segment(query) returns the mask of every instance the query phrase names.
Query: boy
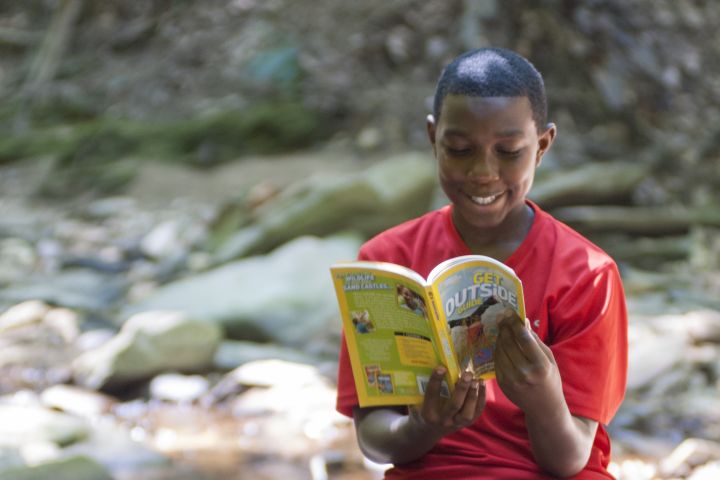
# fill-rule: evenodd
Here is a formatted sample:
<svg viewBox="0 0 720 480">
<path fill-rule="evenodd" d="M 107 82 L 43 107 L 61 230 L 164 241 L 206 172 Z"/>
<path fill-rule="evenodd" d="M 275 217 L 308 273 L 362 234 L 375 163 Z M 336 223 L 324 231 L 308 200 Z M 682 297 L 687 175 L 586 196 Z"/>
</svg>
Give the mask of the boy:
<svg viewBox="0 0 720 480">
<path fill-rule="evenodd" d="M 607 479 L 610 450 L 609 438 L 603 426 L 611 420 L 624 396 L 627 365 L 627 320 L 624 296 L 616 265 L 604 252 L 526 199 L 536 168 L 556 137 L 556 126 L 546 122 L 546 100 L 542 77 L 526 59 L 505 49 L 478 49 L 459 56 L 443 70 L 436 89 L 433 113 L 427 117 L 427 131 L 438 166 L 440 184 L 452 204 L 379 234 L 360 248 L 359 259 L 405 264 L 425 277 L 433 267 L 445 259 L 472 253 L 487 255 L 509 264 L 524 282 L 527 322 L 501 322 L 495 358 L 497 379 L 479 383 L 464 373 L 449 400 L 439 394 L 444 367 L 438 366 L 430 381 L 422 404 L 405 408 L 359 408 L 344 340 L 340 356 L 337 409 L 354 418 L 360 447 L 368 458 L 380 463 L 394 463 L 385 478 L 478 479 L 536 479 L 564 477 L 583 479 Z"/>
</svg>

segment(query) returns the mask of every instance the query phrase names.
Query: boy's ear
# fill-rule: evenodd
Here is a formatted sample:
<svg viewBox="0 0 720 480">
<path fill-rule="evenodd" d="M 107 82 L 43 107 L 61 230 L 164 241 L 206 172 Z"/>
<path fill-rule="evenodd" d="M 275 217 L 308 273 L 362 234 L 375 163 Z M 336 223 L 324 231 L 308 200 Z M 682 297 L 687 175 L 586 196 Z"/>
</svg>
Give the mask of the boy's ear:
<svg viewBox="0 0 720 480">
<path fill-rule="evenodd" d="M 553 123 L 548 123 L 544 132 L 539 136 L 538 141 L 538 149 L 536 159 L 536 166 L 540 165 L 543 155 L 548 151 L 554 140 L 556 136 L 557 132 L 557 126 Z"/>
<path fill-rule="evenodd" d="M 428 114 L 426 118 L 426 129 L 432 146 L 434 151 L 435 148 L 435 142 L 436 126 L 434 117 L 432 114 Z"/>
</svg>

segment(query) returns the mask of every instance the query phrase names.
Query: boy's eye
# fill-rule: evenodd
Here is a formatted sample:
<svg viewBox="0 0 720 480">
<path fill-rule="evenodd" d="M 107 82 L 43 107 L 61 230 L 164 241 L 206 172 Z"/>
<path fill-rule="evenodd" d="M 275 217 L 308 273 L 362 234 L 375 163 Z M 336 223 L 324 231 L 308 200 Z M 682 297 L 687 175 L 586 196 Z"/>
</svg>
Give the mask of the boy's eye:
<svg viewBox="0 0 720 480">
<path fill-rule="evenodd" d="M 497 151 L 499 155 L 510 158 L 519 156 L 521 154 L 522 150 L 523 149 L 514 150 L 510 150 L 498 149 Z"/>
<path fill-rule="evenodd" d="M 445 147 L 446 150 L 449 155 L 456 156 L 464 156 L 470 154 L 472 150 L 469 148 L 457 148 Z"/>
</svg>

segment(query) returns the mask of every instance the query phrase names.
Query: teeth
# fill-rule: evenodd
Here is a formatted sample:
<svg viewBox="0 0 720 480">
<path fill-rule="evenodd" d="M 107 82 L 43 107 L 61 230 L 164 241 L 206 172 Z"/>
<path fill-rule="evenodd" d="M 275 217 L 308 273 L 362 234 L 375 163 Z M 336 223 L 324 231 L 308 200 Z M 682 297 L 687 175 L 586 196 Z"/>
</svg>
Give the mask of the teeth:
<svg viewBox="0 0 720 480">
<path fill-rule="evenodd" d="M 471 196 L 472 201 L 477 204 L 482 205 L 487 205 L 493 202 L 499 195 L 492 195 L 494 196 L 485 197 L 481 197 Z"/>
</svg>

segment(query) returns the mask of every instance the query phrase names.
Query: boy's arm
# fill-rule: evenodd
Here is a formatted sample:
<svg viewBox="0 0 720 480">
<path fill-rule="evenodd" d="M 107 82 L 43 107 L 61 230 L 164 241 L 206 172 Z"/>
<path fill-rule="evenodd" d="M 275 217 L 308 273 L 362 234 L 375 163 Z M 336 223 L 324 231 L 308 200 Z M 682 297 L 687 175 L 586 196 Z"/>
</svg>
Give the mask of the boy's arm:
<svg viewBox="0 0 720 480">
<path fill-rule="evenodd" d="M 388 463 L 401 464 L 416 460 L 426 453 L 444 436 L 472 424 L 481 414 L 485 404 L 485 384 L 472 379 L 472 375 L 468 373 L 459 380 L 450 399 L 446 399 L 440 396 L 441 385 L 445 375 L 445 367 L 437 367 L 430 378 L 422 406 L 408 408 L 409 414 L 403 410 L 389 407 L 373 408 L 357 408 L 353 411 L 359 445 L 365 456 L 378 463 Z"/>
<path fill-rule="evenodd" d="M 527 325 L 523 325 L 516 316 L 501 321 L 495 360 L 497 381 L 504 394 L 524 412 L 532 450 L 536 460 L 541 467 L 556 476 L 565 477 L 575 475 L 583 469 L 588 461 L 598 425 L 596 421 L 571 415 L 564 397 L 559 371 L 551 351 Z"/>
</svg>

